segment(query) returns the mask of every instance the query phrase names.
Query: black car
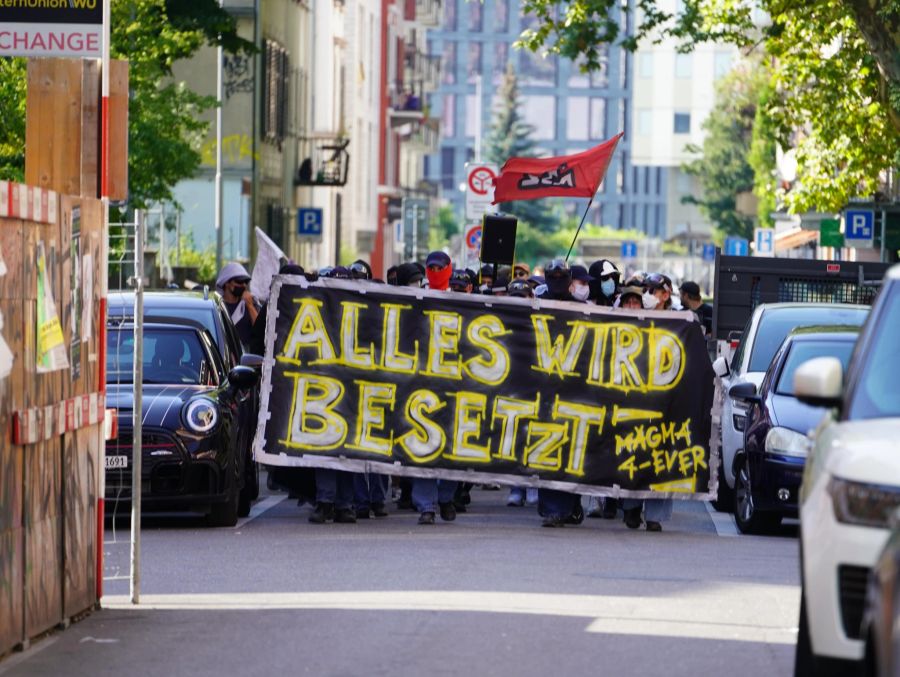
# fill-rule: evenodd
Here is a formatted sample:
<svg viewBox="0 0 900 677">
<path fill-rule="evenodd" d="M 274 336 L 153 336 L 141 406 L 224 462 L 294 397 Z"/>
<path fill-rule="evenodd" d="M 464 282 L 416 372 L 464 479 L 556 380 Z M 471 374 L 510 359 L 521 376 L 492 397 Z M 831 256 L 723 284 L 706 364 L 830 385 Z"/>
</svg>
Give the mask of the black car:
<svg viewBox="0 0 900 677">
<path fill-rule="evenodd" d="M 256 365 L 262 360 L 243 353 L 241 343 L 221 296 L 215 292 L 167 290 L 163 291 L 145 291 L 143 297 L 144 321 L 173 324 L 200 323 L 211 335 L 227 371 L 241 364 Z M 134 321 L 134 292 L 115 292 L 108 295 L 108 319 L 112 322 Z M 247 437 L 244 483 L 252 500 L 259 497 L 259 469 L 252 456 L 252 431 Z M 241 408 L 242 419 L 238 424 L 253 431 L 257 422 L 259 398 L 255 390 L 247 395 L 251 400 L 251 406 Z"/>
<path fill-rule="evenodd" d="M 248 514 L 251 500 L 247 483 L 246 452 L 253 429 L 239 424 L 254 404 L 248 393 L 256 385 L 258 374 L 253 368 L 238 365 L 227 371 L 211 335 L 200 323 L 186 320 L 179 324 L 146 323 L 143 330 L 142 437 L 142 502 L 148 510 L 200 510 L 208 512 L 212 525 L 233 526 L 239 514 Z M 135 341 L 133 323 L 110 323 L 107 328 L 107 405 L 118 410 L 118 437 L 106 443 L 106 499 L 114 515 L 120 502 L 130 503 L 132 486 L 133 374 Z"/>
<path fill-rule="evenodd" d="M 750 382 L 737 384 L 729 390 L 729 396 L 749 402 L 743 449 L 735 456 L 733 469 L 735 478 L 734 505 L 735 521 L 742 534 L 764 533 L 777 527 L 784 517 L 796 517 L 798 494 L 809 443 L 807 433 L 818 425 L 825 413 L 825 409 L 804 404 L 797 399 L 794 392 L 794 373 L 799 365 L 813 358 L 826 356 L 839 358 L 846 369 L 858 335 L 857 327 L 813 327 L 796 330 L 786 338 L 773 359 L 758 389 Z"/>
<path fill-rule="evenodd" d="M 858 674 L 868 677 L 891 677 L 900 673 L 900 513 L 895 513 L 891 519 L 891 534 L 869 576 L 860 635 L 865 642 L 865 652 L 862 671 Z"/>
</svg>

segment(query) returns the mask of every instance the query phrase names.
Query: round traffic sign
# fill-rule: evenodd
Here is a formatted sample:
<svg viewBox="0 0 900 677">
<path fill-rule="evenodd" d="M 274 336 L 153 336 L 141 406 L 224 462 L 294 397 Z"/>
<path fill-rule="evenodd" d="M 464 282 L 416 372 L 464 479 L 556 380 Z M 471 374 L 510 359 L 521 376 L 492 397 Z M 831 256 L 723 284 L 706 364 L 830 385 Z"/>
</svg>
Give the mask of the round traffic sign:
<svg viewBox="0 0 900 677">
<path fill-rule="evenodd" d="M 482 166 L 473 168 L 469 175 L 469 187 L 475 194 L 484 196 L 488 194 L 489 189 L 493 186 L 493 181 L 496 177 L 494 172 L 490 167 Z"/>
<path fill-rule="evenodd" d="M 469 229 L 466 234 L 466 244 L 471 249 L 479 249 L 482 235 L 482 225 L 476 225 Z"/>
</svg>

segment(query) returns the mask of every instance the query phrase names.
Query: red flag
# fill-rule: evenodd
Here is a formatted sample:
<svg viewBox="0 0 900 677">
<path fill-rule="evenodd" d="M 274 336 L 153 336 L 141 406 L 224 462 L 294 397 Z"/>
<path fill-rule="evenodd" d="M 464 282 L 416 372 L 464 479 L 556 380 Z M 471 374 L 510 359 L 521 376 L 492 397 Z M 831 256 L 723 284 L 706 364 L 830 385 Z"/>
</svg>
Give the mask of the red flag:
<svg viewBox="0 0 900 677">
<path fill-rule="evenodd" d="M 617 145 L 624 133 L 620 134 L 591 149 L 573 155 L 549 158 L 535 158 L 515 157 L 508 159 L 501 169 L 499 177 L 493 182 L 495 187 L 493 204 L 517 200 L 525 200 L 549 197 L 592 197 L 596 192 L 606 172 Z"/>
</svg>

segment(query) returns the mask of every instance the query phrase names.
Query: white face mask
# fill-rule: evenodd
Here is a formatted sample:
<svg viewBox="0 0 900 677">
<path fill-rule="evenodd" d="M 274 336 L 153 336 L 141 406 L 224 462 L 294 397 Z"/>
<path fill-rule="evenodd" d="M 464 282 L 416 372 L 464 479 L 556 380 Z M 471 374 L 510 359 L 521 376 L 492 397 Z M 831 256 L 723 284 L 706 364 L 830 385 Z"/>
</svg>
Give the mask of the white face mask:
<svg viewBox="0 0 900 677">
<path fill-rule="evenodd" d="M 654 294 L 648 291 L 647 291 L 642 294 L 642 304 L 644 308 L 648 310 L 654 309 L 658 306 L 658 301 Z"/>
<path fill-rule="evenodd" d="M 578 301 L 582 302 L 586 301 L 589 295 L 590 291 L 588 286 L 579 285 L 571 292 L 573 297 Z"/>
</svg>

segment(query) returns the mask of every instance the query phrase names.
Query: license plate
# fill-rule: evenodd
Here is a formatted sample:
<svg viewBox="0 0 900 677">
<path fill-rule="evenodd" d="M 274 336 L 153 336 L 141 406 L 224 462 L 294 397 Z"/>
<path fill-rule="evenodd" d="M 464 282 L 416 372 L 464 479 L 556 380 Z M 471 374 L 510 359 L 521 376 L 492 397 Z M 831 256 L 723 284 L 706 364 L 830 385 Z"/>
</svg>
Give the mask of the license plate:
<svg viewBox="0 0 900 677">
<path fill-rule="evenodd" d="M 123 469 L 128 467 L 128 456 L 122 455 L 115 456 L 105 456 L 105 469 Z"/>
</svg>

